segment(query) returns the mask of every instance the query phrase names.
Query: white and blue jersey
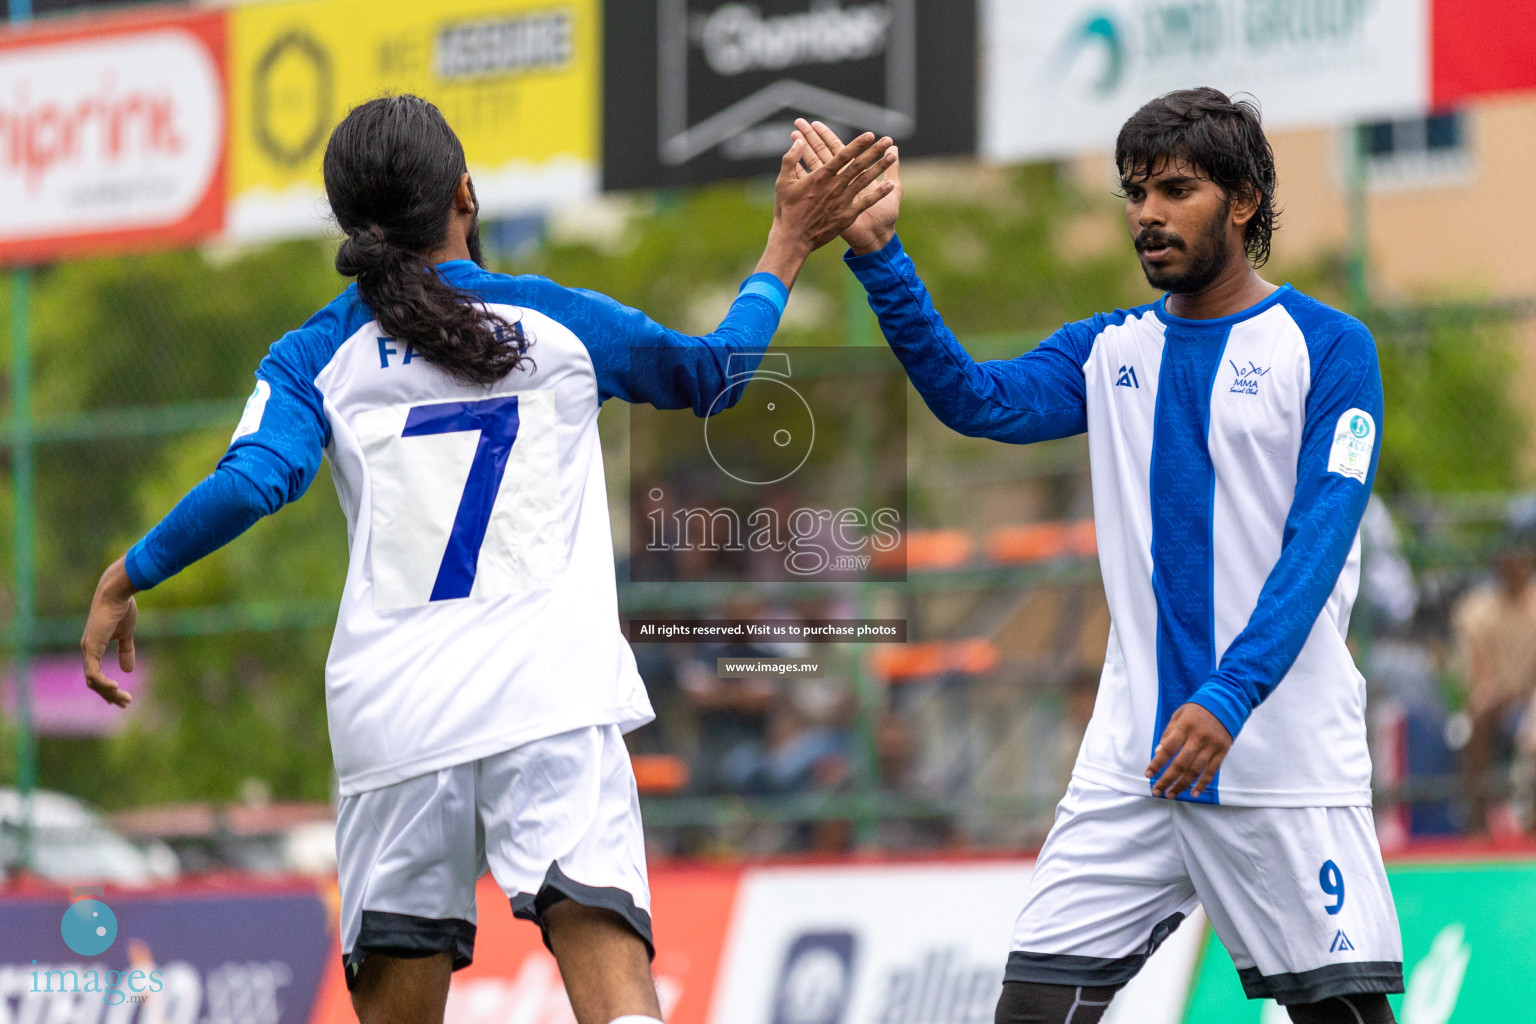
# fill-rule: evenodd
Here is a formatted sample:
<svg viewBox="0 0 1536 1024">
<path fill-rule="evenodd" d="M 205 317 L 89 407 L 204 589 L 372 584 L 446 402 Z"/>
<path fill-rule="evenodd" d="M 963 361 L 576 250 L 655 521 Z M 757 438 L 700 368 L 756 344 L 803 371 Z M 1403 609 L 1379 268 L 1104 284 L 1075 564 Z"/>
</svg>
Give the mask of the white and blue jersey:
<svg viewBox="0 0 1536 1024">
<path fill-rule="evenodd" d="M 897 238 L 882 251 L 847 259 L 868 293 L 890 345 L 934 415 L 961 433 L 1020 444 L 1088 432 L 1100 566 L 1113 622 L 1096 706 L 1073 772 L 1085 780 L 1128 793 L 1150 793 L 1144 770 L 1172 713 L 1191 700 L 1214 713 L 1236 741 L 1201 802 L 1280 807 L 1369 805 L 1371 768 L 1364 719 L 1365 683 L 1344 641 L 1359 579 L 1359 531 L 1379 453 L 1382 395 L 1375 344 L 1362 323 L 1286 286 L 1233 317 L 1195 321 L 1170 315 L 1163 301 L 1066 325 L 1032 351 L 1013 359 L 976 363 L 946 328 Z"/>
<path fill-rule="evenodd" d="M 381 330 L 353 285 L 301 327 L 279 340 L 257 370 L 257 386 L 220 466 L 127 554 L 127 574 L 138 589 L 154 586 L 306 491 L 325 455 L 349 526 L 350 566 L 326 669 L 327 710 L 333 752 L 344 797 L 471 761 L 589 725 L 635 728 L 654 716 L 618 619 L 613 552 L 597 420 L 600 404 L 610 397 L 705 414 L 723 392 L 732 405 L 774 334 L 789 292 L 772 274 L 750 277 L 716 333 L 703 337 L 683 336 L 604 296 L 538 278 L 501 276 L 461 259 L 437 266 L 443 279 L 522 329 L 530 343 L 524 365 L 491 387 L 460 382 Z"/>
</svg>

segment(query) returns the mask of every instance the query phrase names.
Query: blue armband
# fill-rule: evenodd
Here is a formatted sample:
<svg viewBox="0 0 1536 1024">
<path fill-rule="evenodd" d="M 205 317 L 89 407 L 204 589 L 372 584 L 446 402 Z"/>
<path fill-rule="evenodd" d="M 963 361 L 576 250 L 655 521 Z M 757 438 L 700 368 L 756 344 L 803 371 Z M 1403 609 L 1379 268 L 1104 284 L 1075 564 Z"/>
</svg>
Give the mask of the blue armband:
<svg viewBox="0 0 1536 1024">
<path fill-rule="evenodd" d="M 741 286 L 738 298 L 753 295 L 761 296 L 771 302 L 781 316 L 789 298 L 789 290 L 776 275 L 769 273 L 756 273 L 749 277 Z"/>
</svg>

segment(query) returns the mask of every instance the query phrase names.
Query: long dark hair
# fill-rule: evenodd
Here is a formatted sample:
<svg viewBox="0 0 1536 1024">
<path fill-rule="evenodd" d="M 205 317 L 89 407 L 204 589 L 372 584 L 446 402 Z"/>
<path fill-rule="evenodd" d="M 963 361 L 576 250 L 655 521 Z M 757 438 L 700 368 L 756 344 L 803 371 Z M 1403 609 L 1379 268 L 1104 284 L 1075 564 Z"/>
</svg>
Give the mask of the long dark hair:
<svg viewBox="0 0 1536 1024">
<path fill-rule="evenodd" d="M 333 131 L 324 154 L 323 169 L 326 192 L 337 223 L 347 235 L 334 260 L 339 274 L 357 278 L 359 293 L 386 334 L 461 381 L 487 385 L 503 379 L 523 362 L 528 343 L 520 326 L 490 312 L 472 296 L 448 284 L 428 261 L 429 254 L 445 241 L 452 201 L 467 167 L 462 144 L 437 107 L 418 96 L 402 95 L 371 100 L 353 109 Z M 471 256 L 480 263 L 478 222 L 469 237 Z"/>
<path fill-rule="evenodd" d="M 1277 180 L 1273 151 L 1263 131 L 1258 104 L 1246 99 L 1235 101 L 1216 89 L 1204 87 L 1170 92 L 1145 104 L 1125 122 L 1117 138 L 1115 159 L 1123 181 L 1145 180 L 1169 159 L 1186 159 L 1231 197 L 1257 201 L 1257 210 L 1245 227 L 1245 248 L 1254 266 L 1261 266 L 1269 259 L 1272 234 L 1279 214 L 1274 202 Z"/>
</svg>

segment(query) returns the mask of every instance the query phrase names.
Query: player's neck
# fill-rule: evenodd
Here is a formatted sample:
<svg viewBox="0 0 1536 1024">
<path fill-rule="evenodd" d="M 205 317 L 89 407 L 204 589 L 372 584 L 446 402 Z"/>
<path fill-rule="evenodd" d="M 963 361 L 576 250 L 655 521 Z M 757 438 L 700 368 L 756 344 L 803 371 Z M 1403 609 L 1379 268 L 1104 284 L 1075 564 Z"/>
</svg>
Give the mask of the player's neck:
<svg viewBox="0 0 1536 1024">
<path fill-rule="evenodd" d="M 1276 290 L 1277 286 L 1262 279 L 1245 259 L 1234 262 L 1206 287 L 1194 292 L 1168 295 L 1165 305 L 1167 312 L 1174 316 L 1194 320 L 1216 319 L 1237 314 L 1261 301 Z"/>
<path fill-rule="evenodd" d="M 455 213 L 451 215 L 444 241 L 427 254 L 429 265 L 436 265 L 455 260 L 469 260 L 473 258 L 469 244 L 469 236 L 474 224 L 474 217 Z"/>
<path fill-rule="evenodd" d="M 447 262 L 455 260 L 467 260 L 472 258 L 469 248 L 465 239 L 461 237 L 455 238 L 451 236 L 444 243 L 430 252 L 427 257 L 429 265 L 435 266 Z"/>
</svg>

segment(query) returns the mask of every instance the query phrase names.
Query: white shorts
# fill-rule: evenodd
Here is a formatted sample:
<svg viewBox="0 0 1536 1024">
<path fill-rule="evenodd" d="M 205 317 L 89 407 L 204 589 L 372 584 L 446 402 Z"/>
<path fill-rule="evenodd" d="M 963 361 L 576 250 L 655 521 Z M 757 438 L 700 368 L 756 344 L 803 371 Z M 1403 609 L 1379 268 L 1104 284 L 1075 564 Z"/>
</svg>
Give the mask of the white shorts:
<svg viewBox="0 0 1536 1024">
<path fill-rule="evenodd" d="M 1200 903 L 1233 960 L 1248 998 L 1271 998 L 1284 1005 L 1317 1002 L 1337 995 L 1403 992 L 1401 935 L 1369 807 L 1270 808 L 1217 806 L 1127 794 L 1074 777 L 1041 852 L 1012 942 L 1005 980 L 1108 988 L 1129 982 L 1161 942 Z"/>
<path fill-rule="evenodd" d="M 406 958 L 451 951 L 455 970 L 471 964 L 476 926 L 476 882 L 488 869 L 510 899 L 514 915 L 544 925 L 543 913 L 562 898 L 616 912 L 639 934 L 654 955 L 643 836 L 636 785 L 620 728 L 612 725 L 580 729 L 526 744 L 511 750 L 341 799 L 337 829 L 343 958 L 349 987 L 369 952 Z"/>
</svg>

